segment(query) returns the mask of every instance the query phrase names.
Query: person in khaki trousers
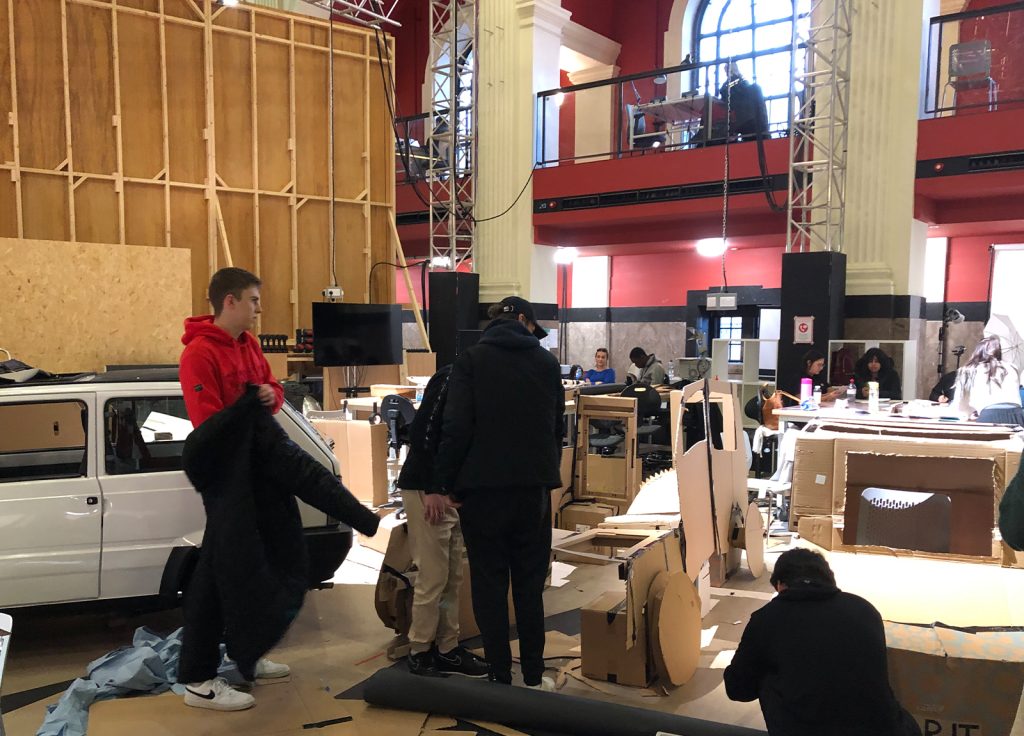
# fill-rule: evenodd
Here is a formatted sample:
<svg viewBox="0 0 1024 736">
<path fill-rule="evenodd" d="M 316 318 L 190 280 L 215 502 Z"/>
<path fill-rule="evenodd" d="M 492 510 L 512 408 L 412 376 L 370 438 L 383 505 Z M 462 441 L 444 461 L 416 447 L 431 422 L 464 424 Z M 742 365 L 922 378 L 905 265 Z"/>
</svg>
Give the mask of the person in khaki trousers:
<svg viewBox="0 0 1024 736">
<path fill-rule="evenodd" d="M 436 373 L 429 382 L 409 433 L 410 448 L 398 480 L 406 515 L 411 555 L 418 572 L 414 592 L 408 663 L 409 672 L 417 675 L 441 677 L 453 674 L 476 678 L 487 678 L 490 669 L 486 662 L 459 645 L 459 593 L 462 577 L 464 546 L 458 513 L 448 497 L 434 491 L 434 458 L 440 438 L 441 423 L 451 367 L 447 366 Z"/>
</svg>

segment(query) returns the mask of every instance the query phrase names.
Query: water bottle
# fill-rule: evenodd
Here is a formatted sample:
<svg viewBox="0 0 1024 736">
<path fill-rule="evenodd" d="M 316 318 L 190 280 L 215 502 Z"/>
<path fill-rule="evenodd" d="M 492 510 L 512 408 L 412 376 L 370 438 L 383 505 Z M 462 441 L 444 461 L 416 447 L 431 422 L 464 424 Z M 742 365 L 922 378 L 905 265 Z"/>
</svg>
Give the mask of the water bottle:
<svg viewBox="0 0 1024 736">
<path fill-rule="evenodd" d="M 422 402 L 424 394 L 424 387 L 421 385 L 417 385 L 417 387 L 415 395 L 415 399 L 416 403 Z"/>
<path fill-rule="evenodd" d="M 851 379 L 847 388 L 846 393 L 847 404 L 852 406 L 853 401 L 856 399 L 856 388 L 854 379 Z"/>
<path fill-rule="evenodd" d="M 674 383 L 675 379 L 674 370 L 674 365 L 675 361 L 669 361 L 668 367 L 667 378 L 669 384 Z"/>
<path fill-rule="evenodd" d="M 813 390 L 813 403 L 820 408 L 822 399 L 822 392 L 820 386 L 815 386 Z"/>
<path fill-rule="evenodd" d="M 349 408 L 347 399 L 342 404 L 342 419 L 346 421 L 351 421 L 353 417 L 352 413 Z"/>
</svg>

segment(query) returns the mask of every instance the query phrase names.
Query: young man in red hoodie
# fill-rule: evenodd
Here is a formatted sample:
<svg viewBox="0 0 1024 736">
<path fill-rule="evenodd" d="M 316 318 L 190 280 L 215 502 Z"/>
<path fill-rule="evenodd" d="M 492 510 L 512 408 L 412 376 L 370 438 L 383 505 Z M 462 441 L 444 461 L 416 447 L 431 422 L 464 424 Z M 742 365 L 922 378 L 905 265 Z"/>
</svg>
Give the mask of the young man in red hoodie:
<svg viewBox="0 0 1024 736">
<path fill-rule="evenodd" d="M 283 403 L 283 388 L 274 378 L 257 340 L 251 333 L 260 312 L 260 278 L 240 268 L 225 268 L 214 273 L 207 294 L 215 314 L 187 318 L 182 342 L 186 345 L 180 360 L 179 375 L 187 412 L 196 428 L 212 415 L 236 402 L 250 384 L 259 386 L 258 395 L 262 403 L 277 414 Z M 185 627 L 178 681 L 186 685 L 185 703 L 192 706 L 218 710 L 243 710 L 256 704 L 253 696 L 233 689 L 213 671 L 208 671 L 208 663 L 213 660 L 205 649 L 219 646 L 221 631 L 197 631 L 188 625 L 190 621 L 213 619 L 209 622 L 215 626 L 217 617 L 199 613 L 219 610 L 219 603 L 194 595 L 185 599 Z M 289 666 L 262 659 L 256 665 L 256 677 L 261 678 L 279 678 L 289 674 Z"/>
</svg>

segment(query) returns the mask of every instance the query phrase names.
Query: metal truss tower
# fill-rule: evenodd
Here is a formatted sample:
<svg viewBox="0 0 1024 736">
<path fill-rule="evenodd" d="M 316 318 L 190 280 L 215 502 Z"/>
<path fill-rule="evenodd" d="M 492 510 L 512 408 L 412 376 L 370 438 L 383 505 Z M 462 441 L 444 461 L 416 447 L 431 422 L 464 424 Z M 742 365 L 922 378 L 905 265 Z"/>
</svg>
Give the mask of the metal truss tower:
<svg viewBox="0 0 1024 736">
<path fill-rule="evenodd" d="M 845 202 L 845 178 L 847 163 L 847 129 L 849 117 L 849 103 L 852 0 L 797 0 L 793 6 L 806 13 L 809 5 L 809 22 L 793 24 L 789 109 L 790 113 L 790 153 L 787 252 L 817 250 L 842 251 Z"/>
<path fill-rule="evenodd" d="M 430 65 L 432 100 L 430 118 L 426 121 L 427 141 L 432 163 L 429 174 L 430 255 L 432 265 L 456 269 L 465 262 L 473 262 L 475 234 L 474 205 L 474 174 L 477 157 L 476 143 L 477 115 L 477 0 L 430 0 L 431 43 L 430 48 Z"/>
</svg>

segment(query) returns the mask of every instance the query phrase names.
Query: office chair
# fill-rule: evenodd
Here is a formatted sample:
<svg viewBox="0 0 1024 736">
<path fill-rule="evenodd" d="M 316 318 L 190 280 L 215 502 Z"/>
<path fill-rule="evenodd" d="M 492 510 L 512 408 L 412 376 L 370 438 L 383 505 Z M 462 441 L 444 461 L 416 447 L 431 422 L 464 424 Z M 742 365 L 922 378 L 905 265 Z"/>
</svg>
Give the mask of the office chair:
<svg viewBox="0 0 1024 736">
<path fill-rule="evenodd" d="M 384 397 L 381 403 L 380 414 L 389 429 L 389 449 L 394 451 L 396 458 L 403 444 L 408 444 L 408 430 L 416 414 L 416 409 L 412 401 L 405 397 L 393 394 Z"/>
</svg>

